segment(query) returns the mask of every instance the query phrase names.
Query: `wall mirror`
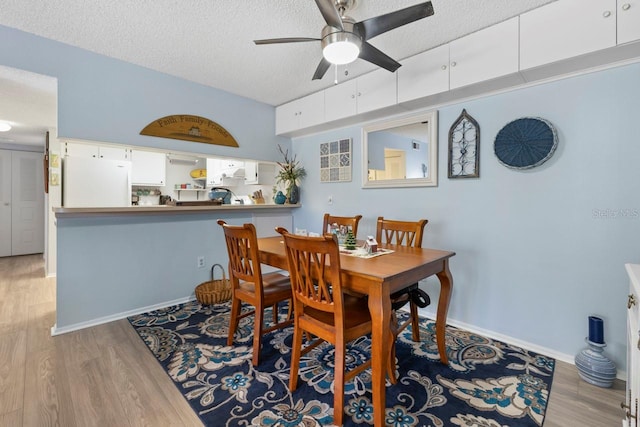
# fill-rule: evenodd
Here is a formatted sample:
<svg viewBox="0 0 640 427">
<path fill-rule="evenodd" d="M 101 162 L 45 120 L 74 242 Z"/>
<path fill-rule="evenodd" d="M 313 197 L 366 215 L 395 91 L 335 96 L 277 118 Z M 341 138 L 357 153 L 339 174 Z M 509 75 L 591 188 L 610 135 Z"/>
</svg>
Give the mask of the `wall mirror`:
<svg viewBox="0 0 640 427">
<path fill-rule="evenodd" d="M 363 127 L 362 143 L 363 151 L 363 173 L 362 177 L 363 188 L 379 188 L 433 186 L 437 186 L 437 111 L 430 112 L 374 123 Z"/>
</svg>

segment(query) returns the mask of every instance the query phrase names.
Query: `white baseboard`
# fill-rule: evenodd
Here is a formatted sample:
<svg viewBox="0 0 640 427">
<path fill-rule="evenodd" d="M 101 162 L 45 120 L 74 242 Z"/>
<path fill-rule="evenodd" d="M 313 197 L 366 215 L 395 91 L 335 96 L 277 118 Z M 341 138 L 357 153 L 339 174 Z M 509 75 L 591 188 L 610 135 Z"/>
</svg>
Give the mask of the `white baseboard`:
<svg viewBox="0 0 640 427">
<path fill-rule="evenodd" d="M 575 355 L 571 355 L 559 352 L 555 350 L 525 341 L 506 335 L 498 333 L 494 331 L 488 330 L 463 322 L 447 317 L 447 324 L 462 329 L 503 342 L 559 360 L 568 364 L 575 365 Z M 436 313 L 421 309 L 419 309 L 419 315 L 430 319 L 435 320 Z M 626 371 L 621 371 L 619 368 L 616 375 L 617 379 L 626 380 Z"/>
<path fill-rule="evenodd" d="M 77 323 L 60 328 L 58 328 L 56 323 L 51 329 L 51 336 L 55 336 L 83 329 L 107 323 L 150 311 L 156 310 L 171 306 L 188 302 L 194 300 L 195 296 L 191 296 L 156 304 L 151 306 L 141 307 L 125 312 L 118 313 L 84 322 Z"/>
</svg>

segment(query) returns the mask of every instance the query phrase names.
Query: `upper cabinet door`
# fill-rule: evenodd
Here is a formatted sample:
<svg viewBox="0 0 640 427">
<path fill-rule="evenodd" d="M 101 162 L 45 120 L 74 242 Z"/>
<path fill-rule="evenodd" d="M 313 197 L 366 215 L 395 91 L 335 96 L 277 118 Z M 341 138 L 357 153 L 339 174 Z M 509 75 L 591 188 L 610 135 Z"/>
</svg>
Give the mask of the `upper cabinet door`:
<svg viewBox="0 0 640 427">
<path fill-rule="evenodd" d="M 281 135 L 293 131 L 309 127 L 324 122 L 325 105 L 324 95 L 324 91 L 320 91 L 282 105 L 276 108 L 276 134 Z"/>
<path fill-rule="evenodd" d="M 476 32 L 451 42 L 450 47 L 450 88 L 453 89 L 475 83 L 518 72 L 518 16 L 511 19 Z"/>
<path fill-rule="evenodd" d="M 633 41 L 640 40 L 640 0 L 618 0 L 617 5 L 617 43 L 620 44 L 627 43 Z"/>
<path fill-rule="evenodd" d="M 397 101 L 397 73 L 392 73 L 385 69 L 378 69 L 374 71 L 361 76 L 356 79 L 357 93 L 357 113 L 359 114 L 395 105 Z"/>
<path fill-rule="evenodd" d="M 99 146 L 99 158 L 109 159 L 116 160 L 129 160 L 129 148 L 124 148 L 108 146 Z"/>
<path fill-rule="evenodd" d="M 397 71 L 398 103 L 404 102 L 443 92 L 449 91 L 449 44 L 446 44 L 406 59 L 402 61 L 402 65 Z"/>
<path fill-rule="evenodd" d="M 66 142 L 64 145 L 66 156 L 77 157 L 85 157 L 102 158 L 116 160 L 129 160 L 129 150 L 127 147 L 105 146 L 94 144 L 90 144 L 71 142 Z"/>
<path fill-rule="evenodd" d="M 276 116 L 276 134 L 280 135 L 294 130 L 298 129 L 299 117 L 299 108 L 297 100 L 295 100 L 277 107 L 275 112 Z"/>
<path fill-rule="evenodd" d="M 131 157 L 132 164 L 131 171 L 131 177 L 132 185 L 141 185 L 164 186 L 166 181 L 166 154 L 164 153 L 139 150 L 132 150 Z"/>
<path fill-rule="evenodd" d="M 73 157 L 88 157 L 99 158 L 99 146 L 95 145 L 69 142 L 65 142 L 65 155 Z"/>
<path fill-rule="evenodd" d="M 520 69 L 526 69 L 611 47 L 616 46 L 616 0 L 559 0 L 526 13 L 520 15 Z"/>
<path fill-rule="evenodd" d="M 299 128 L 306 128 L 324 122 L 325 104 L 324 91 L 319 91 L 298 100 L 299 106 Z"/>
<path fill-rule="evenodd" d="M 357 87 L 356 80 L 353 79 L 328 88 L 324 90 L 325 98 L 325 121 L 328 122 L 357 114 L 357 100 L 356 102 Z"/>
</svg>

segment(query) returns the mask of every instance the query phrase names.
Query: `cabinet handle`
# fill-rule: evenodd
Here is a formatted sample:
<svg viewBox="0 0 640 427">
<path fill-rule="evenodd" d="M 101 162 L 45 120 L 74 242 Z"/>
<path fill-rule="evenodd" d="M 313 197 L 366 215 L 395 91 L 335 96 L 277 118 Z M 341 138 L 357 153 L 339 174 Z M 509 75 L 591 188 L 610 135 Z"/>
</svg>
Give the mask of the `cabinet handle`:
<svg viewBox="0 0 640 427">
<path fill-rule="evenodd" d="M 353 100 L 355 98 L 355 94 L 352 94 L 351 97 Z"/>
<path fill-rule="evenodd" d="M 361 94 L 362 93 L 358 92 L 358 96 L 361 96 Z"/>
<path fill-rule="evenodd" d="M 630 9 L 631 5 L 628 3 L 626 3 L 622 5 L 622 10 L 626 11 Z"/>
<path fill-rule="evenodd" d="M 632 309 L 630 308 L 634 305 L 636 305 L 636 300 L 634 294 L 629 294 L 628 299 L 628 301 L 627 305 L 628 309 Z"/>
<path fill-rule="evenodd" d="M 629 401 L 627 405 L 625 401 L 621 402 L 620 406 L 622 410 L 625 410 L 625 414 L 627 419 L 631 420 L 632 419 L 636 419 L 637 417 L 637 413 L 638 399 L 635 399 L 636 407 L 636 414 L 634 414 L 630 411 L 633 409 L 631 405 L 632 405 L 631 399 L 631 390 L 629 390 Z"/>
<path fill-rule="evenodd" d="M 610 11 L 606 11 L 603 13 L 603 17 L 607 18 L 611 16 L 611 12 Z"/>
<path fill-rule="evenodd" d="M 442 65 L 441 68 L 442 70 L 446 70 L 447 68 L 447 66 L 446 65 Z"/>
<path fill-rule="evenodd" d="M 451 62 L 451 66 L 454 67 L 458 64 L 455 62 Z"/>
</svg>

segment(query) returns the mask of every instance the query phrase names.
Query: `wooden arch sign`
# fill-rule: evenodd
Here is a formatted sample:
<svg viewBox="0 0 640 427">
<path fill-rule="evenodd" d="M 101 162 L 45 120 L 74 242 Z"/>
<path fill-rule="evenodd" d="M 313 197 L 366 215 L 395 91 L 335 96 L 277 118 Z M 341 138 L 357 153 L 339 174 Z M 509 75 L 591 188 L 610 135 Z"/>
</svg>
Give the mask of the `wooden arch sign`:
<svg viewBox="0 0 640 427">
<path fill-rule="evenodd" d="M 184 140 L 203 143 L 234 147 L 239 147 L 238 143 L 228 131 L 218 124 L 206 118 L 192 115 L 172 115 L 157 119 L 147 125 L 140 133 L 142 135 L 154 136 L 173 139 Z"/>
</svg>

